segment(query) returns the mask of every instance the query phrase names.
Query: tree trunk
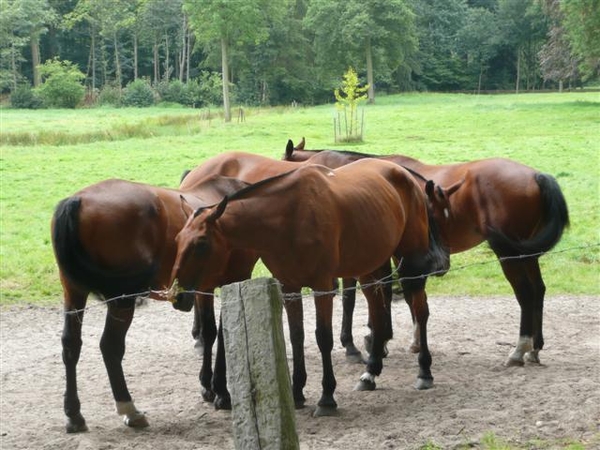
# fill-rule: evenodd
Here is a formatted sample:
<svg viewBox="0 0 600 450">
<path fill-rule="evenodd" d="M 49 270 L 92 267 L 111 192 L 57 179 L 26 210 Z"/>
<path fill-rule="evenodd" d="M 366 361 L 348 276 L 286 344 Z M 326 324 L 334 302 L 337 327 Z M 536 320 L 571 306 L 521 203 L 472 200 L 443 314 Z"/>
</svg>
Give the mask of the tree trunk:
<svg viewBox="0 0 600 450">
<path fill-rule="evenodd" d="M 115 32 L 113 35 L 114 54 L 115 60 L 115 71 L 116 83 L 118 88 L 121 89 L 122 85 L 122 78 L 120 62 L 118 47 L 117 35 Z"/>
<path fill-rule="evenodd" d="M 14 44 L 11 44 L 11 65 L 12 75 L 13 93 L 17 88 L 18 84 L 17 79 L 18 81 L 18 74 L 16 60 L 17 49 L 15 48 Z"/>
<path fill-rule="evenodd" d="M 480 69 L 478 83 L 478 88 L 477 93 L 480 94 L 481 90 L 482 79 L 483 71 L 483 65 L 480 65 Z"/>
<path fill-rule="evenodd" d="M 165 78 L 166 82 L 168 82 L 170 77 L 170 64 L 169 57 L 170 59 L 169 50 L 169 39 L 168 34 L 165 34 Z"/>
<path fill-rule="evenodd" d="M 134 33 L 133 39 L 134 51 L 134 80 L 138 80 L 138 40 L 137 33 Z"/>
<path fill-rule="evenodd" d="M 372 52 L 370 38 L 368 38 L 366 48 L 366 60 L 367 72 L 368 94 L 368 103 L 375 103 L 374 85 L 373 68 L 372 56 Z"/>
<path fill-rule="evenodd" d="M 517 50 L 517 65 L 516 70 L 517 68 L 516 76 L 515 93 L 519 93 L 520 80 L 521 62 L 521 50 L 519 47 Z"/>
<path fill-rule="evenodd" d="M 35 88 L 41 85 L 41 76 L 39 70 L 40 61 L 39 40 L 37 36 L 32 35 L 30 42 L 32 59 L 33 77 L 33 84 Z"/>
<path fill-rule="evenodd" d="M 222 74 L 223 92 L 223 96 L 224 118 L 225 122 L 230 122 L 231 120 L 230 104 L 229 93 L 229 73 L 228 58 L 227 54 L 228 52 L 226 39 L 223 36 L 221 39 L 222 63 Z"/>
<path fill-rule="evenodd" d="M 156 38 L 153 47 L 153 52 L 154 74 L 154 83 L 157 84 L 160 80 L 159 56 L 158 45 L 157 40 L 156 42 Z"/>
</svg>

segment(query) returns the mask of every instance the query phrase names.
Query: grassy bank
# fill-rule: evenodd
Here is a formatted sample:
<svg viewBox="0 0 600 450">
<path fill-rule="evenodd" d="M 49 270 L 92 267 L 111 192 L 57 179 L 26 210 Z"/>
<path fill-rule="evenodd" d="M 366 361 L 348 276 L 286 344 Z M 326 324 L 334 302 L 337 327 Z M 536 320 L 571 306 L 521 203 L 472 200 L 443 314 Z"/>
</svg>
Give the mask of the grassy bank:
<svg viewBox="0 0 600 450">
<path fill-rule="evenodd" d="M 541 258 L 548 294 L 600 294 L 600 282 L 598 273 L 600 201 L 598 176 L 600 172 L 600 95 L 595 93 L 478 96 L 451 94 L 415 94 L 381 97 L 376 104 L 365 107 L 365 142 L 359 145 L 336 147 L 333 142 L 333 105 L 304 108 L 245 109 L 245 121 L 240 121 L 224 124 L 216 111 L 181 109 L 91 109 L 71 111 L 43 110 L 34 111 L 0 110 L 1 192 L 1 239 L 0 244 L 1 304 L 17 303 L 58 304 L 62 297 L 51 247 L 49 225 L 54 207 L 59 200 L 92 183 L 114 177 L 176 188 L 181 172 L 224 150 L 244 150 L 280 159 L 289 138 L 297 141 L 305 135 L 308 148 L 347 148 L 370 153 L 402 153 L 433 163 L 447 163 L 496 156 L 508 157 L 554 175 L 563 189 L 569 205 L 572 225 L 554 252 Z M 443 278 L 431 280 L 429 293 L 477 296 L 512 293 L 491 253 L 485 245 L 452 257 L 453 270 Z"/>
</svg>

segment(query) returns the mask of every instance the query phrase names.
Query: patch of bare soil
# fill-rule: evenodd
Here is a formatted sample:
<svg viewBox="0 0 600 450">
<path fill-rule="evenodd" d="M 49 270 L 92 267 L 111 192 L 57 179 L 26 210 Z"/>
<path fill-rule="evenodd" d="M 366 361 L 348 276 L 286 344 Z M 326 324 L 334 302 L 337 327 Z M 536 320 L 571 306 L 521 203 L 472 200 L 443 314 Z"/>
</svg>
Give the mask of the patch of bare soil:
<svg viewBox="0 0 600 450">
<path fill-rule="evenodd" d="M 546 298 L 544 324 L 546 346 L 540 354 L 542 365 L 506 368 L 503 364 L 518 336 L 519 308 L 514 298 L 430 298 L 429 332 L 435 387 L 425 392 L 413 389 L 418 369 L 416 356 L 407 350 L 411 334 L 410 315 L 404 303 L 393 304 L 395 339 L 389 343 L 389 354 L 375 392 L 353 392 L 363 367 L 347 363 L 338 339 L 342 304 L 336 299 L 334 317 L 334 368 L 338 384 L 336 394 L 340 417 L 312 418 L 312 414 L 321 392 L 321 360 L 314 337 L 314 308 L 310 299 L 306 299 L 307 408 L 297 411 L 297 429 L 302 449 L 415 449 L 431 441 L 444 449 L 479 442 L 484 433 L 490 432 L 517 446 L 537 439 L 552 443 L 549 448 L 561 448 L 561 439 L 581 441 L 589 448 L 600 448 L 600 299 L 589 296 L 557 296 Z M 196 449 L 234 449 L 229 412 L 217 411 L 201 400 L 198 379 L 199 362 L 191 336 L 192 315 L 176 311 L 167 303 L 153 302 L 138 309 L 128 336 L 124 368 L 137 408 L 146 412 L 151 426 L 140 431 L 125 427 L 116 413 L 98 344 L 104 321 L 105 306 L 92 303 L 84 318 L 82 356 L 77 370 L 82 411 L 91 430 L 77 435 L 65 435 L 63 410 L 64 370 L 61 355 L 62 312 L 60 308 L 14 307 L 1 309 L 1 401 L 0 448 L 5 449 L 149 449 L 153 450 Z M 359 299 L 355 316 L 355 339 L 362 344 L 367 315 L 365 302 Z"/>
</svg>

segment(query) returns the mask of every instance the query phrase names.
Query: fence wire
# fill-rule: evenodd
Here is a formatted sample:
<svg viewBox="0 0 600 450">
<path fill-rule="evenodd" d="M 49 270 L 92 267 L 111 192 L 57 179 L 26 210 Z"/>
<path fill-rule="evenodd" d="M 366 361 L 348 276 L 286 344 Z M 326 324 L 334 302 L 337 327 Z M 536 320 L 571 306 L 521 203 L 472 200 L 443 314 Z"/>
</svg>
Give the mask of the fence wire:
<svg viewBox="0 0 600 450">
<path fill-rule="evenodd" d="M 600 242 L 596 244 L 577 246 L 559 250 L 555 250 L 548 252 L 542 252 L 512 256 L 498 257 L 484 261 L 480 261 L 461 265 L 457 267 L 451 266 L 449 270 L 443 270 L 435 271 L 408 277 L 394 277 L 400 269 L 400 264 L 388 275 L 380 279 L 352 287 L 334 289 L 327 291 L 315 291 L 309 288 L 309 292 L 287 293 L 283 293 L 283 300 L 291 301 L 304 299 L 312 296 L 331 295 L 341 295 L 347 291 L 359 291 L 374 286 L 379 287 L 407 280 L 424 279 L 431 276 L 442 275 L 452 272 L 464 270 L 476 266 L 481 266 L 511 260 L 520 260 L 547 255 L 554 255 L 579 250 L 596 248 L 600 247 Z M 64 314 L 78 314 L 94 307 L 98 307 L 113 302 L 126 299 L 137 298 L 147 299 L 152 295 L 156 295 L 160 300 L 167 299 L 172 288 L 159 290 L 148 290 L 135 293 L 119 295 L 108 299 L 103 299 L 96 303 L 80 309 L 65 311 Z M 219 299 L 219 296 L 213 292 L 209 292 L 194 290 L 181 290 L 176 293 L 195 294 L 209 296 Z"/>
</svg>

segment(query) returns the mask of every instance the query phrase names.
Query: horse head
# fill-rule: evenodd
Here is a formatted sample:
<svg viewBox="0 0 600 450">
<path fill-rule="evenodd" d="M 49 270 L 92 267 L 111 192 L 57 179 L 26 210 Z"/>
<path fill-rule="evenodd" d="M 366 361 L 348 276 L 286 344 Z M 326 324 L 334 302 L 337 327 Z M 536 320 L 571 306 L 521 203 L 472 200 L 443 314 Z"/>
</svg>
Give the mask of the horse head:
<svg viewBox="0 0 600 450">
<path fill-rule="evenodd" d="M 450 198 L 464 183 L 466 179 L 461 179 L 447 188 L 443 188 L 439 185 L 437 185 L 431 180 L 427 180 L 425 187 L 425 192 L 427 196 L 431 210 L 436 220 L 441 221 L 450 220 L 453 216 L 450 202 Z"/>
<path fill-rule="evenodd" d="M 229 197 L 225 197 L 220 203 L 214 206 L 202 207 L 195 210 L 189 205 L 183 196 L 181 196 L 181 206 L 187 217 L 187 222 L 175 238 L 177 252 L 171 274 L 168 298 L 173 304 L 174 308 L 185 311 L 191 310 L 194 302 L 194 290 L 209 290 L 216 287 L 216 278 L 224 269 L 228 260 L 228 252 L 219 236 L 218 231 L 214 229 L 216 221 L 223 214 Z"/>
</svg>

